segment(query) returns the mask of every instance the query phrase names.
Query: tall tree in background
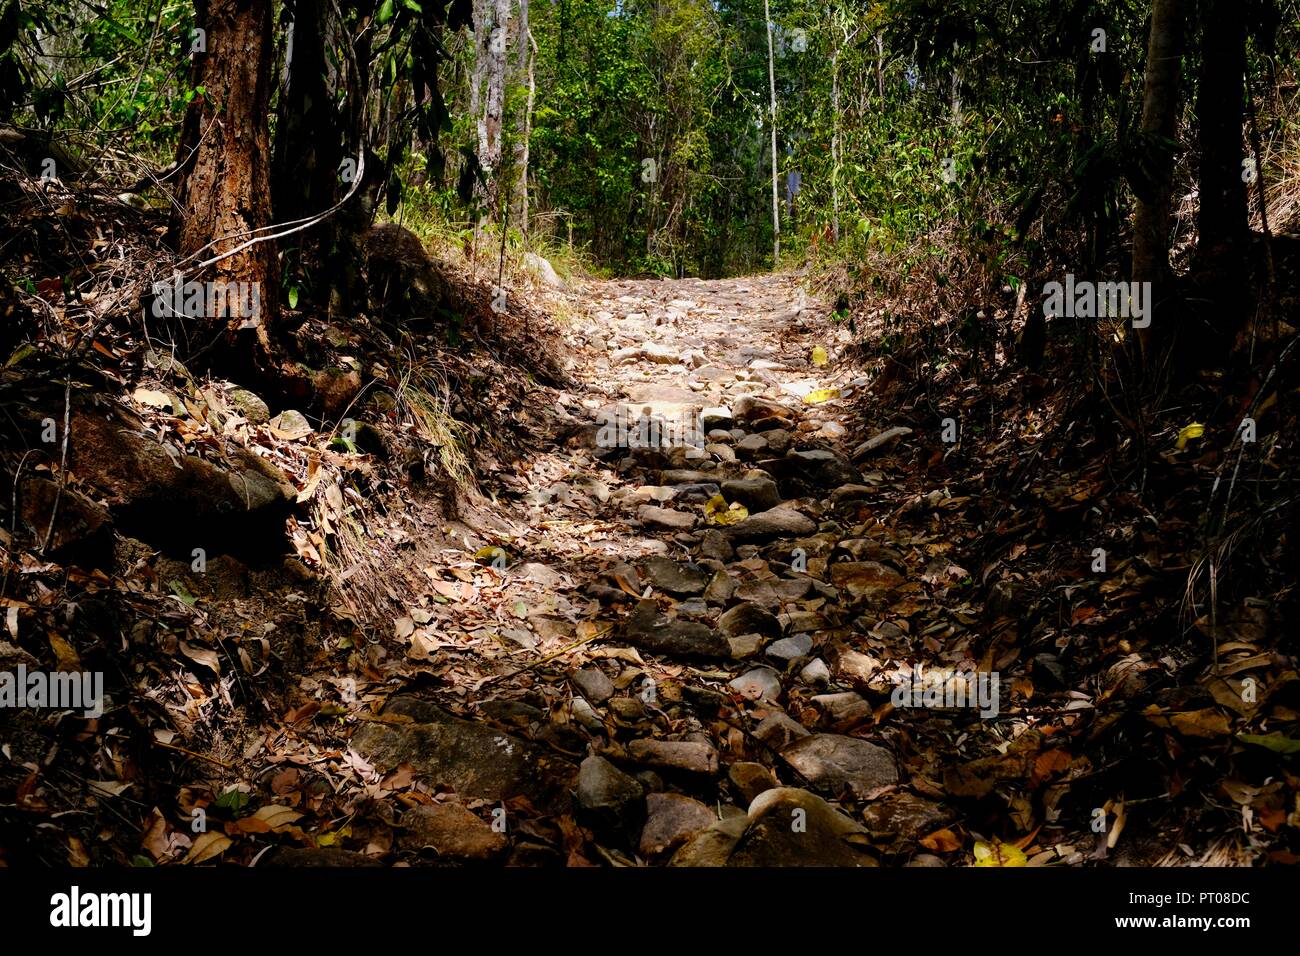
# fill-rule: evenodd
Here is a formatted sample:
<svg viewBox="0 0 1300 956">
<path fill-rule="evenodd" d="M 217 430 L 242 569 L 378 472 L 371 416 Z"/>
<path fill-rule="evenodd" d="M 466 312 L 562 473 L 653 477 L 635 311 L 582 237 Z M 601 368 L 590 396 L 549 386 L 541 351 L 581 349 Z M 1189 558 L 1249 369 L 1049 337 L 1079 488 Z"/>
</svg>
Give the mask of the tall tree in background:
<svg viewBox="0 0 1300 956">
<path fill-rule="evenodd" d="M 176 230 L 180 253 L 195 264 L 222 256 L 198 278 L 223 282 L 255 282 L 259 291 L 260 313 L 255 329 L 260 353 L 249 358 L 262 365 L 272 351 L 269 329 L 277 314 L 279 279 L 275 242 L 259 242 L 234 252 L 271 222 L 269 120 L 272 50 L 272 0 L 196 0 L 197 24 L 205 33 L 205 50 L 195 52 L 193 84 L 203 90 L 190 104 L 178 156 L 185 163 L 177 191 Z M 242 323 L 231 317 L 224 328 L 228 342 Z"/>
<path fill-rule="evenodd" d="M 764 15 L 767 35 L 769 91 L 770 95 L 771 161 L 773 239 L 773 267 L 778 266 L 780 255 L 780 232 L 778 186 L 778 166 L 776 120 L 777 107 L 774 68 L 773 32 L 769 6 L 769 0 L 764 0 Z"/>
<path fill-rule="evenodd" d="M 527 91 L 527 99 L 520 121 L 520 138 L 516 149 L 518 172 L 518 191 L 520 212 L 520 229 L 526 233 L 529 225 L 529 205 L 528 174 L 533 113 L 536 91 L 535 64 L 538 48 L 529 24 L 529 0 L 519 0 L 519 12 L 517 54 L 519 65 L 524 74 Z"/>
<path fill-rule="evenodd" d="M 476 195 L 486 214 L 493 214 L 499 209 L 503 119 L 505 103 L 507 56 L 511 9 L 510 0 L 475 0 L 474 10 L 475 58 L 471 102 L 478 107 L 475 111 L 477 134 L 477 158 L 485 178 L 476 186 Z"/>
<path fill-rule="evenodd" d="M 1169 270 L 1168 254 L 1170 241 L 1173 158 L 1172 147 L 1176 138 L 1184 14 L 1182 0 L 1154 0 L 1150 27 L 1140 128 L 1141 135 L 1139 165 L 1140 171 L 1133 186 L 1136 197 L 1132 255 L 1132 275 L 1135 282 L 1153 282 L 1156 302 Z M 1149 340 L 1148 329 L 1142 331 L 1143 348 Z"/>
<path fill-rule="evenodd" d="M 288 0 L 285 11 L 290 18 L 285 67 L 288 78 L 279 103 L 270 185 L 277 222 L 297 221 L 328 209 L 336 200 L 339 168 L 343 157 L 342 130 L 329 82 L 330 70 L 325 57 L 329 0 Z M 303 264 L 307 279 L 308 296 L 330 287 L 330 272 L 325 266 L 333 223 L 289 237 L 283 249 Z"/>
</svg>

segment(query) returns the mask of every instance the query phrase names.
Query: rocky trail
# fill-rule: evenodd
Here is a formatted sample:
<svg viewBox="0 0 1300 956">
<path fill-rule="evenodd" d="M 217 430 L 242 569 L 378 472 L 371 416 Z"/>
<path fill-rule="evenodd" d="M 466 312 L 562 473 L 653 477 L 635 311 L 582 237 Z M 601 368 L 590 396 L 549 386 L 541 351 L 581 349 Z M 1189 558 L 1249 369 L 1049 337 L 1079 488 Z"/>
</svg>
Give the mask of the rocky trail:
<svg viewBox="0 0 1300 956">
<path fill-rule="evenodd" d="M 696 865 L 938 865 L 964 842 L 948 828 L 958 817 L 938 786 L 945 765 L 1014 742 L 976 712 L 934 711 L 923 734 L 890 714 L 890 691 L 920 657 L 951 667 L 978 663 L 968 630 L 955 620 L 911 634 L 907 616 L 966 573 L 947 559 L 950 545 L 933 533 L 900 530 L 883 519 L 909 498 L 883 469 L 854 464 L 847 441 L 849 399 L 865 382 L 842 356 L 851 336 L 790 277 L 766 276 L 726 281 L 618 281 L 588 285 L 563 331 L 577 388 L 553 393 L 558 425 L 537 425 L 536 452 L 497 474 L 493 493 L 448 526 L 441 567 L 426 569 L 433 590 L 395 626 L 442 685 L 376 703 L 347 743 L 349 758 L 377 795 L 418 780 L 448 799 L 400 795 L 409 806 L 397 819 L 381 799 L 398 850 L 443 860 Z M 878 456 L 907 430 L 897 430 L 858 449 L 859 456 Z M 351 836 L 370 831 L 369 856 L 389 847 L 390 836 L 354 823 Z M 954 600 L 954 618 L 975 624 L 979 609 Z M 1042 850 L 1052 861 L 1077 853 Z M 993 761 L 974 777 L 995 775 Z"/>
<path fill-rule="evenodd" d="M 1125 811 L 1087 742 L 1125 725 L 1092 720 L 1097 702 L 1137 695 L 1152 668 L 1127 650 L 1096 685 L 1066 679 L 1055 630 L 1039 624 L 1026 648 L 1011 587 L 991 573 L 1024 555 L 1021 519 L 1004 518 L 1003 561 L 963 553 L 1004 504 L 946 466 L 947 446 L 874 409 L 853 334 L 791 274 L 716 281 L 588 281 L 536 294 L 518 332 L 459 351 L 426 336 L 416 361 L 314 322 L 303 333 L 329 343 L 347 370 L 368 354 L 377 387 L 349 406 L 309 417 L 219 380 L 196 380 L 182 364 L 126 337 L 99 350 L 98 392 L 17 366 L 5 374 L 22 442 L 67 416 L 66 457 L 20 475 L 20 522 L 30 549 L 6 565 L 9 642 L 0 643 L 6 667 L 52 654 L 61 666 L 108 671 L 106 718 L 84 722 L 16 712 L 0 773 L 23 818 L 0 834 L 0 848 L 49 863 L 297 865 L 962 865 L 1157 860 L 1173 838 L 1113 841 L 1090 828 L 1098 807 L 1118 820 Z M 1081 499 L 1049 487 L 1058 514 L 1079 513 Z M 465 301 L 489 301 L 490 285 L 466 282 Z M 62 821 L 28 835 L 32 818 Z"/>
</svg>

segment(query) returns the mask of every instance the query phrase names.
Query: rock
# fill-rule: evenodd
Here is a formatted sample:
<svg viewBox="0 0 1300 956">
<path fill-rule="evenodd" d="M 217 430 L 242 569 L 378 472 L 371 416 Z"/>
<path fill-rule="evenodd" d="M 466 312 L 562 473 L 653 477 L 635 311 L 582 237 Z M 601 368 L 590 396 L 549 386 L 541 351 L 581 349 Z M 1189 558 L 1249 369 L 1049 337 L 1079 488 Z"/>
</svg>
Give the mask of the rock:
<svg viewBox="0 0 1300 956">
<path fill-rule="evenodd" d="M 752 458 L 767 451 L 768 445 L 767 439 L 760 434 L 749 434 L 736 443 L 735 450 L 740 457 Z"/>
<path fill-rule="evenodd" d="M 782 637 L 782 629 L 777 617 L 757 604 L 746 602 L 733 607 L 719 617 L 718 628 L 724 636 L 731 637 L 752 633 L 758 633 L 774 639 Z"/>
<path fill-rule="evenodd" d="M 757 667 L 730 681 L 728 686 L 741 695 L 751 700 L 766 700 L 774 702 L 778 700 L 782 691 L 780 676 L 776 671 L 768 667 Z"/>
<path fill-rule="evenodd" d="M 194 547 L 205 547 L 209 553 L 265 548 L 278 539 L 283 544 L 283 520 L 296 491 L 279 470 L 246 448 L 235 448 L 228 453 L 229 464 L 216 464 L 195 455 L 184 455 L 143 432 L 129 419 L 105 416 L 102 412 L 74 410 L 71 420 L 68 469 L 100 492 L 118 530 L 160 549 L 189 554 Z"/>
<path fill-rule="evenodd" d="M 754 737 L 778 752 L 783 750 L 799 739 L 810 736 L 810 731 L 781 711 L 773 710 L 755 728 Z"/>
<path fill-rule="evenodd" d="M 639 824 L 644 815 L 644 791 L 641 783 L 616 767 L 602 756 L 590 755 L 582 761 L 578 773 L 575 797 L 584 819 L 599 829 L 630 829 Z"/>
<path fill-rule="evenodd" d="M 670 486 L 705 483 L 711 483 L 714 476 L 706 472 L 696 470 L 676 469 L 668 469 L 660 472 L 660 481 L 663 486 Z"/>
<path fill-rule="evenodd" d="M 730 528 L 728 536 L 733 543 L 765 540 L 776 537 L 791 537 L 809 535 L 816 531 L 816 523 L 801 513 L 791 508 L 783 506 L 751 515 Z"/>
<path fill-rule="evenodd" d="M 698 565 L 683 565 L 666 557 L 654 556 L 645 560 L 640 567 L 642 578 L 660 590 L 676 595 L 691 595 L 703 593 L 708 582 L 708 575 Z"/>
<path fill-rule="evenodd" d="M 873 716 L 873 710 L 869 702 L 856 693 L 850 691 L 840 693 L 819 695 L 812 698 L 811 703 L 823 714 L 823 721 L 827 724 L 849 728 L 869 721 Z"/>
<path fill-rule="evenodd" d="M 598 706 L 606 702 L 613 694 L 616 688 L 613 682 L 601 669 L 594 667 L 576 670 L 570 678 L 574 685 L 586 700 L 593 704 Z"/>
<path fill-rule="evenodd" d="M 669 365 L 678 364 L 681 360 L 678 353 L 666 347 L 654 342 L 647 342 L 642 347 L 642 357 L 650 362 Z"/>
<path fill-rule="evenodd" d="M 304 415 L 296 410 L 288 409 L 280 413 L 269 421 L 269 427 L 275 432 L 281 433 L 278 437 L 289 439 L 306 437 L 312 433 L 312 427 Z"/>
<path fill-rule="evenodd" d="M 880 680 L 881 663 L 877 659 L 859 652 L 846 649 L 838 649 L 833 660 L 833 673 L 837 679 L 852 686 L 863 689 Z"/>
<path fill-rule="evenodd" d="M 637 346 L 629 346 L 612 351 L 609 357 L 611 364 L 616 365 L 634 362 L 640 358 L 642 353 L 641 347 Z"/>
<path fill-rule="evenodd" d="M 577 768 L 544 747 L 480 724 L 456 718 L 435 706 L 415 698 L 394 698 L 384 710 L 385 716 L 410 716 L 413 723 L 367 722 L 352 737 L 350 746 L 383 773 L 409 762 L 419 776 L 431 786 L 449 786 L 463 799 L 503 800 L 523 794 L 538 807 L 562 808 L 568 801 L 567 794 Z"/>
<path fill-rule="evenodd" d="M 763 432 L 763 436 L 766 440 L 769 449 L 773 454 L 784 455 L 789 449 L 792 443 L 792 436 L 789 431 L 781 428 L 777 428 Z"/>
<path fill-rule="evenodd" d="M 847 433 L 847 428 L 839 422 L 833 421 L 826 421 L 816 430 L 816 436 L 832 440 L 838 440 L 844 437 Z"/>
<path fill-rule="evenodd" d="M 739 660 L 747 659 L 756 655 L 762 650 L 764 644 L 767 639 L 761 634 L 746 634 L 727 638 L 729 644 L 731 648 L 732 657 Z"/>
<path fill-rule="evenodd" d="M 701 409 L 701 423 L 706 432 L 710 432 L 716 429 L 729 429 L 733 422 L 732 410 L 724 406 L 714 406 Z"/>
<path fill-rule="evenodd" d="M 694 527 L 696 518 L 693 514 L 651 505 L 643 505 L 638 508 L 637 515 L 639 520 L 648 527 L 659 528 L 671 531 L 689 531 Z"/>
<path fill-rule="evenodd" d="M 720 821 L 701 831 L 672 857 L 671 866 L 743 867 L 808 866 L 877 866 L 875 860 L 864 851 L 870 839 L 865 829 L 812 793 L 796 788 L 773 788 L 760 794 L 751 802 L 747 816 Z"/>
<path fill-rule="evenodd" d="M 736 588 L 734 579 L 724 571 L 718 571 L 714 575 L 704 593 L 704 597 L 707 602 L 714 604 L 724 604 L 729 601 Z"/>
<path fill-rule="evenodd" d="M 868 805 L 862 814 L 868 830 L 875 839 L 909 844 L 945 826 L 955 818 L 955 814 L 942 804 L 905 793 L 887 796 Z"/>
<path fill-rule="evenodd" d="M 657 605 L 652 599 L 638 602 L 637 607 L 627 620 L 624 633 L 625 639 L 639 649 L 671 656 L 730 657 L 730 646 L 722 635 L 699 623 L 670 618 L 659 612 Z"/>
<path fill-rule="evenodd" d="M 765 653 L 769 656 L 788 662 L 807 655 L 811 650 L 813 643 L 812 637 L 807 634 L 800 634 L 784 638 L 775 642 L 767 647 Z"/>
<path fill-rule="evenodd" d="M 889 445 L 904 437 L 911 434 L 913 430 L 909 427 L 897 426 L 881 432 L 856 447 L 853 452 L 853 459 L 861 458 Z"/>
<path fill-rule="evenodd" d="M 739 398 L 733 405 L 733 413 L 735 420 L 742 422 L 753 422 L 773 419 L 788 420 L 792 414 L 788 408 L 780 404 L 753 395 L 746 395 Z"/>
<path fill-rule="evenodd" d="M 571 702 L 571 712 L 574 720 L 590 731 L 599 732 L 606 730 L 604 723 L 591 704 L 582 697 L 574 697 Z"/>
<path fill-rule="evenodd" d="M 842 485 L 833 490 L 830 495 L 830 501 L 836 505 L 866 499 L 875 493 L 873 489 L 866 485 L 850 483 Z"/>
<path fill-rule="evenodd" d="M 827 629 L 830 625 L 827 617 L 819 612 L 802 610 L 794 610 L 783 616 L 786 631 L 791 634 L 799 634 Z"/>
<path fill-rule="evenodd" d="M 774 776 L 768 768 L 759 763 L 742 761 L 732 764 L 728 772 L 729 778 L 746 805 L 750 804 L 759 794 L 779 786 Z"/>
<path fill-rule="evenodd" d="M 466 862 L 489 860 L 505 852 L 509 843 L 505 836 L 458 803 L 433 803 L 412 808 L 402 815 L 401 822 L 404 829 L 398 836 L 398 845 L 407 850 L 433 849 L 442 858 Z"/>
<path fill-rule="evenodd" d="M 788 452 L 782 461 L 788 474 L 792 476 L 809 480 L 821 487 L 828 488 L 861 481 L 862 477 L 859 471 L 844 457 L 828 450 L 820 449 L 796 450 Z"/>
<path fill-rule="evenodd" d="M 781 757 L 816 788 L 837 797 L 847 789 L 857 798 L 863 799 L 879 788 L 897 783 L 898 773 L 892 754 L 884 748 L 856 738 L 833 734 L 817 734 L 800 739 L 781 751 Z"/>
<path fill-rule="evenodd" d="M 734 556 L 734 551 L 726 535 L 715 529 L 708 529 L 702 532 L 699 552 L 702 557 L 710 558 L 725 562 L 731 560 Z"/>
<path fill-rule="evenodd" d="M 259 425 L 269 422 L 270 418 L 270 411 L 268 405 L 258 396 L 245 388 L 236 388 L 231 391 L 229 396 L 231 403 L 242 417 L 246 419 L 250 424 Z"/>
<path fill-rule="evenodd" d="M 750 601 L 764 607 L 773 608 L 803 599 L 811 588 L 813 579 L 803 576 L 782 579 L 772 578 L 747 581 L 737 587 L 734 597 L 740 600 Z"/>
<path fill-rule="evenodd" d="M 628 755 L 639 763 L 654 767 L 708 775 L 716 774 L 719 764 L 717 751 L 709 744 L 692 741 L 667 741 L 650 739 L 632 740 L 628 746 Z"/>
<path fill-rule="evenodd" d="M 875 561 L 845 562 L 830 565 L 829 570 L 832 584 L 855 600 L 877 600 L 883 597 L 886 593 L 904 582 L 903 576 L 894 569 Z"/>
<path fill-rule="evenodd" d="M 777 507 L 782 500 L 775 482 L 770 479 L 760 478 L 725 480 L 721 485 L 721 492 L 727 502 L 738 501 L 751 511 L 761 512 Z"/>
<path fill-rule="evenodd" d="M 557 289 L 562 289 L 566 287 L 564 282 L 547 259 L 532 252 L 525 252 L 523 261 L 526 269 L 540 279 L 545 285 Z"/>
<path fill-rule="evenodd" d="M 706 454 L 711 456 L 724 464 L 731 464 L 736 462 L 737 458 L 736 454 L 729 445 L 718 443 L 705 444 L 704 450 Z"/>
<path fill-rule="evenodd" d="M 647 821 L 641 835 L 639 846 L 640 852 L 647 857 L 655 857 L 676 849 L 701 830 L 711 825 L 717 818 L 716 813 L 704 804 L 689 797 L 673 793 L 651 793 L 646 797 Z"/>
<path fill-rule="evenodd" d="M 22 481 L 19 505 L 21 517 L 34 542 L 44 542 L 53 522 L 53 532 L 49 539 L 51 552 L 62 560 L 70 560 L 75 563 L 97 564 L 107 558 L 112 547 L 112 520 L 108 510 L 74 488 L 65 486 L 61 491 L 58 483 L 42 476 L 33 476 Z"/>
<path fill-rule="evenodd" d="M 800 680 L 807 684 L 814 686 L 824 686 L 830 682 L 831 675 L 827 664 L 818 657 L 809 662 L 800 672 Z"/>
</svg>

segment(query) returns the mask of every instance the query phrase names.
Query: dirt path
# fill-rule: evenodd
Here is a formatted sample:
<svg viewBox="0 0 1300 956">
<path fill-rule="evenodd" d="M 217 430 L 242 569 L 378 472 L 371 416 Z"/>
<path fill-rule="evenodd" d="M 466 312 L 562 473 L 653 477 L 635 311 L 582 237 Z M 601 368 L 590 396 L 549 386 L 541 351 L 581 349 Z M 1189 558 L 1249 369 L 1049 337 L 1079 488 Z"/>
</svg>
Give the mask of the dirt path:
<svg viewBox="0 0 1300 956">
<path fill-rule="evenodd" d="M 585 389 L 555 395 L 556 430 L 518 472 L 497 475 L 495 501 L 469 510 L 451 529 L 448 563 L 430 573 L 436 598 L 413 622 L 452 692 L 399 698 L 351 739 L 352 749 L 380 775 L 406 765 L 479 809 L 477 845 L 467 851 L 440 803 L 406 812 L 398 845 L 439 847 L 441 855 L 498 855 L 508 846 L 484 821 L 523 817 L 509 851 L 516 863 L 548 858 L 547 826 L 559 826 L 569 860 L 716 864 L 873 863 L 866 845 L 929 833 L 951 817 L 944 806 L 900 791 L 899 762 L 888 737 L 873 726 L 884 679 L 864 614 L 906 585 L 903 556 L 879 538 L 857 535 L 854 526 L 884 476 L 855 468 L 844 447 L 846 402 L 858 382 L 839 354 L 850 338 L 789 276 L 719 281 L 623 281 L 591 284 L 571 297 L 587 306 L 565 324 L 573 372 Z"/>
</svg>

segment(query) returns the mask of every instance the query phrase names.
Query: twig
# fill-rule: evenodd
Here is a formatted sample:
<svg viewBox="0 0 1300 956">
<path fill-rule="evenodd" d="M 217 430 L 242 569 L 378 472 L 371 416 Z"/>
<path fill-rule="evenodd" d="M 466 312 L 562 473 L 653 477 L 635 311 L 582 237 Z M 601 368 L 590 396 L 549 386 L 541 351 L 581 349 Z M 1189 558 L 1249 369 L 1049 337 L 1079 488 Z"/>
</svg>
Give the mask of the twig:
<svg viewBox="0 0 1300 956">
<path fill-rule="evenodd" d="M 70 434 L 70 411 L 71 377 L 65 376 L 65 403 L 59 481 L 51 511 L 49 526 L 41 546 L 40 552 L 43 556 L 51 542 L 57 518 L 60 501 L 67 479 L 66 465 Z"/>
</svg>

